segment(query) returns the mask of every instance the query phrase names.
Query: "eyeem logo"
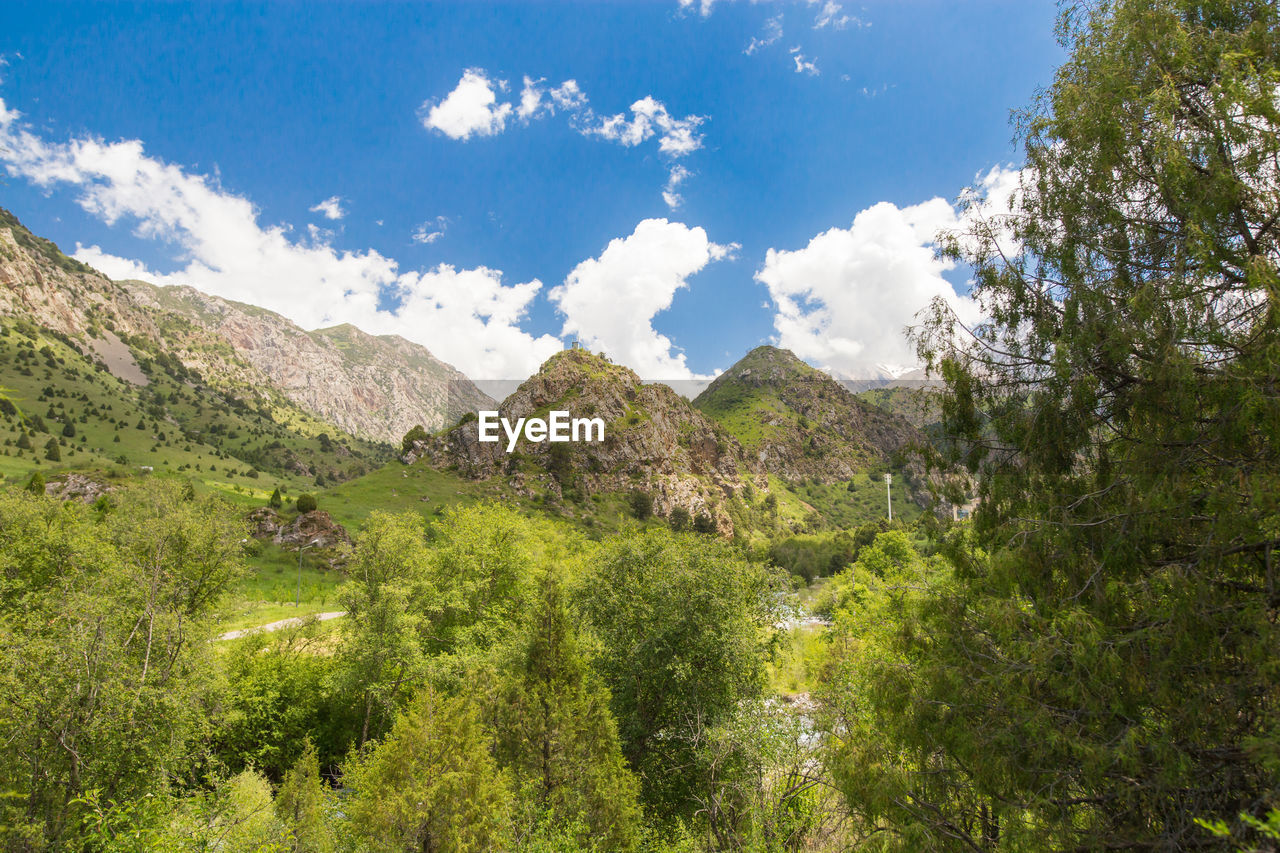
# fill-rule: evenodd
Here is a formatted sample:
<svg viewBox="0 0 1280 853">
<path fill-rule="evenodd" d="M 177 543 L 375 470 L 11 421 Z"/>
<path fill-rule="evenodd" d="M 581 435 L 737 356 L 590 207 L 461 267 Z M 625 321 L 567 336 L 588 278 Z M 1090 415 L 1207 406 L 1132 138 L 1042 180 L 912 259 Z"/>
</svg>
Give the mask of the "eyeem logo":
<svg viewBox="0 0 1280 853">
<path fill-rule="evenodd" d="M 570 418 L 569 412 L 561 410 L 551 410 L 548 418 L 519 418 L 513 427 L 509 420 L 496 411 L 478 411 L 478 437 L 480 442 L 495 443 L 501 441 L 498 431 L 499 425 L 507 437 L 506 452 L 512 453 L 522 433 L 529 442 L 603 442 L 605 422 L 600 418 Z"/>
</svg>

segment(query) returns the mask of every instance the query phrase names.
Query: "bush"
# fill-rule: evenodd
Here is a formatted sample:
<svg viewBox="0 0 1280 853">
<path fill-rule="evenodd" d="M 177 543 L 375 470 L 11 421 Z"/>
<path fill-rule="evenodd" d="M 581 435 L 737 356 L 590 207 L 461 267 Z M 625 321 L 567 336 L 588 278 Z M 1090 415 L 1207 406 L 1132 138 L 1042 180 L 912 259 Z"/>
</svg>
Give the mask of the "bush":
<svg viewBox="0 0 1280 853">
<path fill-rule="evenodd" d="M 669 523 L 673 529 L 679 531 L 684 530 L 689 526 L 690 520 L 690 515 L 688 511 L 682 507 L 674 507 L 669 516 Z"/>
<path fill-rule="evenodd" d="M 421 424 L 412 427 L 404 436 L 402 440 L 402 453 L 407 454 L 413 449 L 413 446 L 416 441 L 426 441 L 429 436 Z"/>
<path fill-rule="evenodd" d="M 298 496 L 296 503 L 297 511 L 301 514 L 311 512 L 317 509 L 317 500 L 315 496 L 309 493 L 305 493 Z"/>
<path fill-rule="evenodd" d="M 651 517 L 653 509 L 653 497 L 644 491 L 636 490 L 630 495 L 630 504 L 632 513 L 637 519 L 642 521 Z"/>
</svg>

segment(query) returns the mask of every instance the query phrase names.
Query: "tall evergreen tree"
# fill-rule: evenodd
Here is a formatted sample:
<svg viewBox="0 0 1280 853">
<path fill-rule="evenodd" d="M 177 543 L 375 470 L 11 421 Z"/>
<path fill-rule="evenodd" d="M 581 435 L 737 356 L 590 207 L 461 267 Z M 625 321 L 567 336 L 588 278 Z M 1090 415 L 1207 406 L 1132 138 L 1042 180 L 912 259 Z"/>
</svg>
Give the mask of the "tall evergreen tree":
<svg viewBox="0 0 1280 853">
<path fill-rule="evenodd" d="M 412 853 L 438 853 L 502 849 L 510 805 L 506 783 L 491 754 L 491 742 L 479 723 L 475 706 L 466 697 L 445 697 L 427 688 L 396 721 L 385 741 L 344 768 L 344 781 L 353 792 L 346 802 L 352 826 L 373 850 Z"/>
<path fill-rule="evenodd" d="M 289 834 L 288 850 L 298 853 L 331 853 L 336 848 L 332 830 L 326 821 L 324 787 L 319 774 L 319 763 L 315 747 L 308 739 L 298 760 L 285 775 L 274 802 L 277 815 Z"/>
<path fill-rule="evenodd" d="M 543 577 L 538 598 L 515 645 L 508 653 L 498 686 L 491 700 L 499 762 L 512 772 L 517 789 L 533 798 L 536 814 L 552 814 L 554 821 L 582 827 L 581 844 L 594 838 L 604 849 L 622 851 L 635 847 L 639 815 L 636 803 L 638 787 L 622 756 L 616 726 L 609 708 L 609 692 L 589 667 L 579 644 L 560 580 L 550 571 Z"/>
<path fill-rule="evenodd" d="M 1261 0 L 1103 0 L 1066 11 L 1061 28 L 1071 56 L 1021 125 L 1028 157 L 1021 188 L 1008 214 L 983 218 L 951 243 L 950 250 L 973 266 L 987 323 L 966 335 L 940 306 L 921 339 L 922 351 L 948 383 L 942 409 L 958 455 L 978 475 L 982 499 L 973 519 L 974 548 L 954 552 L 958 587 L 913 611 L 924 622 L 894 639 L 897 665 L 884 670 L 884 692 L 910 690 L 913 728 L 898 731 L 903 758 L 894 771 L 921 781 L 890 821 L 912 847 L 971 849 L 1181 849 L 1217 843 L 1194 820 L 1261 815 L 1280 801 L 1280 679 L 1280 594 L 1275 577 L 1280 528 L 1280 83 L 1280 21 L 1275 4 Z"/>
</svg>

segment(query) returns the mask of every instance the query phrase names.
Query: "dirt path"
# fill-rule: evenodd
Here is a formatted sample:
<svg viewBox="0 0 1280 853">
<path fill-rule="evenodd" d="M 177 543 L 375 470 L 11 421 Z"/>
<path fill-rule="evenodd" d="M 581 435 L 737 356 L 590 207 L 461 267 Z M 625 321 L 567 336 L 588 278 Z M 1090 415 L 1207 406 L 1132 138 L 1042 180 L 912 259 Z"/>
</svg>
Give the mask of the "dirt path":
<svg viewBox="0 0 1280 853">
<path fill-rule="evenodd" d="M 250 628 L 240 629 L 227 632 L 217 637 L 217 641 L 233 640 L 256 632 L 270 632 L 302 624 L 307 617 L 293 617 Z M 326 621 L 347 615 L 345 611 L 336 611 L 334 612 L 325 612 L 314 614 L 317 621 Z"/>
</svg>

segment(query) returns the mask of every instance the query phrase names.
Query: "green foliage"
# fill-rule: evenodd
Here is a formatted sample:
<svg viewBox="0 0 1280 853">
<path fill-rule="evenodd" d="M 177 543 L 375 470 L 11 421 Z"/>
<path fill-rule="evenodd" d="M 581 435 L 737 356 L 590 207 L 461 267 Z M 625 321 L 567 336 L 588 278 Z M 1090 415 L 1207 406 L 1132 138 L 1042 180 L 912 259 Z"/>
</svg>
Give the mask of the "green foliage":
<svg viewBox="0 0 1280 853">
<path fill-rule="evenodd" d="M 542 577 L 541 588 L 515 644 L 504 654 L 498 684 L 490 700 L 498 762 L 513 775 L 515 790 L 532 803 L 532 813 L 554 824 L 578 828 L 577 844 L 584 846 L 596 838 L 606 850 L 630 850 L 635 848 L 639 821 L 636 781 L 625 765 L 609 703 L 609 693 L 586 662 L 561 583 L 553 571 Z M 535 834 L 540 827 L 524 826 L 523 835 Z"/>
<path fill-rule="evenodd" d="M 971 543 L 991 558 L 952 548 L 956 581 L 904 613 L 909 622 L 886 647 L 900 661 L 875 675 L 872 688 L 901 696 L 902 723 L 887 732 L 897 756 L 880 755 L 881 766 L 919 781 L 909 801 L 860 785 L 857 806 L 882 815 L 907 849 L 965 841 L 1011 849 L 1176 849 L 1209 842 L 1194 818 L 1232 820 L 1242 810 L 1259 813 L 1279 802 L 1280 712 L 1275 690 L 1280 643 L 1274 564 L 1280 518 L 1280 397 L 1280 341 L 1276 161 L 1280 154 L 1280 15 L 1275 4 L 1245 0 L 1115 0 L 1068 11 L 1062 29 L 1071 55 L 1034 109 L 1021 118 L 1029 170 L 1009 217 L 982 220 L 950 249 L 975 269 L 976 296 L 992 317 L 973 342 L 950 337 L 956 329 L 941 306 L 920 345 L 948 384 L 940 406 L 956 457 L 977 473 L 981 491 Z"/>
<path fill-rule="evenodd" d="M 25 486 L 25 490 L 29 493 L 42 496 L 45 494 L 46 481 L 43 475 L 38 471 L 32 474 Z"/>
<path fill-rule="evenodd" d="M 629 499 L 629 503 L 632 514 L 637 520 L 644 521 L 652 516 L 653 508 L 653 499 L 651 494 L 641 490 L 637 490 L 632 492 Z"/>
<path fill-rule="evenodd" d="M 51 437 L 45 447 L 45 456 L 46 460 L 56 462 L 61 461 L 61 454 L 57 439 Z"/>
<path fill-rule="evenodd" d="M 279 509 L 283 507 L 283 499 L 279 488 L 277 487 L 272 491 L 267 504 L 270 508 Z"/>
<path fill-rule="evenodd" d="M 414 443 L 420 441 L 425 442 L 429 439 L 429 435 L 421 424 L 412 427 L 403 437 L 401 447 L 402 453 L 407 454 L 413 449 Z"/>
<path fill-rule="evenodd" d="M 318 505 L 315 495 L 308 493 L 304 493 L 299 495 L 296 501 L 296 506 L 298 513 L 303 514 L 315 511 Z"/>
<path fill-rule="evenodd" d="M 668 519 L 669 523 L 673 530 L 680 531 L 686 530 L 690 523 L 690 514 L 686 508 L 678 506 L 673 508 L 669 514 Z"/>
<path fill-rule="evenodd" d="M 597 664 L 612 694 L 612 703 L 628 763 L 640 775 L 645 803 L 663 817 L 691 816 L 706 779 L 690 769 L 705 730 L 728 718 L 741 701 L 761 694 L 766 653 L 763 630 L 771 618 L 773 579 L 762 565 L 747 562 L 719 540 L 651 530 L 604 543 L 581 592 L 585 612 L 604 646 Z"/>
<path fill-rule="evenodd" d="M 314 744 L 326 766 L 335 766 L 350 747 L 361 721 L 352 697 L 336 681 L 336 660 L 324 650 L 329 638 L 318 631 L 318 626 L 303 626 L 296 629 L 252 636 L 239 641 L 226 653 L 225 668 L 228 685 L 213 742 L 216 755 L 232 771 L 254 767 L 274 780 L 282 780 L 300 759 L 306 746 Z"/>
<path fill-rule="evenodd" d="M 337 652 L 337 664 L 346 689 L 360 697 L 362 723 L 358 743 L 362 745 L 377 731 L 375 713 L 381 711 L 383 721 L 393 716 L 398 700 L 425 676 L 425 648 L 431 635 L 431 617 L 441 609 L 440 593 L 431 582 L 430 559 L 422 519 L 408 514 L 393 516 L 376 512 L 370 516 L 351 555 L 348 570 L 350 579 L 340 590 L 340 600 L 348 614 L 342 625 L 342 637 Z"/>
<path fill-rule="evenodd" d="M 336 848 L 336 840 L 327 815 L 328 798 L 320 777 L 317 752 L 308 739 L 299 758 L 286 774 L 275 798 L 274 805 L 278 818 L 288 833 L 289 842 L 286 848 L 294 853 L 332 853 Z"/>
<path fill-rule="evenodd" d="M 203 706 L 215 688 L 208 636 L 214 603 L 241 573 L 240 542 L 245 533 L 235 513 L 218 501 L 181 502 L 174 486 L 157 482 L 146 490 L 124 490 L 104 520 L 87 507 L 19 492 L 0 492 L 0 633 L 7 637 L 0 654 L 0 790 L 20 795 L 5 801 L 5 826 L 37 826 L 50 845 L 71 844 L 83 807 L 75 801 L 95 790 L 104 802 L 124 802 L 159 791 L 190 767 L 189 741 L 200 734 Z"/>
<path fill-rule="evenodd" d="M 352 794 L 344 801 L 354 831 L 371 851 L 458 851 L 479 851 L 502 848 L 511 800 L 505 781 L 492 756 L 490 740 L 481 727 L 475 706 L 465 697 L 445 697 L 430 689 L 423 691 L 396 721 L 386 740 L 344 765 L 344 780 Z"/>
</svg>

